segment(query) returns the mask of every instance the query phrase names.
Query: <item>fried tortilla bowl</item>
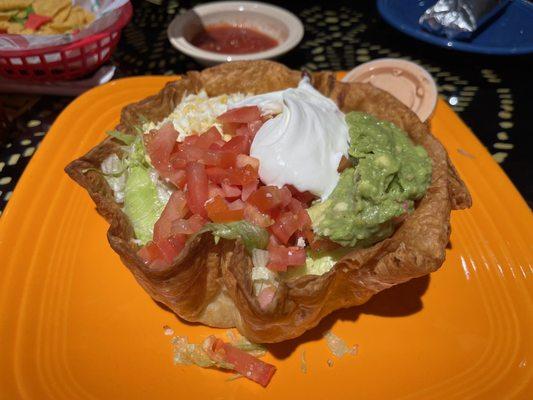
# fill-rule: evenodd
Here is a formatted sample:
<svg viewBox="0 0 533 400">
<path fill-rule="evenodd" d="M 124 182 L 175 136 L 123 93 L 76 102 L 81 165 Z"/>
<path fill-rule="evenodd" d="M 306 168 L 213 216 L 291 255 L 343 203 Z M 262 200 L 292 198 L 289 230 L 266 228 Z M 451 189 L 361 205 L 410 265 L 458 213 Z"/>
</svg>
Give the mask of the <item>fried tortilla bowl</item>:
<svg viewBox="0 0 533 400">
<path fill-rule="evenodd" d="M 471 198 L 442 145 L 429 131 L 428 125 L 421 122 L 414 113 L 389 94 L 368 84 L 338 82 L 333 72 L 311 73 L 312 83 L 320 92 L 334 100 L 343 112 L 362 111 L 393 123 L 408 133 L 414 143 L 422 145 L 431 157 L 433 165 L 431 185 L 412 213 L 405 219 L 392 236 L 368 248 L 356 249 L 345 256 L 328 272 L 320 276 L 308 275 L 281 281 L 273 301 L 263 310 L 254 294 L 251 276 L 252 260 L 240 240 L 220 240 L 216 245 L 210 232 L 194 237 L 171 266 L 163 268 L 146 266 L 137 254 L 139 247 L 134 241 L 134 231 L 128 219 L 114 199 L 112 191 L 102 175 L 97 172 L 103 160 L 113 153 L 121 154 L 120 143 L 110 137 L 89 152 L 66 167 L 66 172 L 90 193 L 99 213 L 110 223 L 107 239 L 143 288 L 157 301 L 165 305 L 185 320 L 222 328 L 236 327 L 244 336 L 257 343 L 274 343 L 297 337 L 318 324 L 321 319 L 335 310 L 362 304 L 379 291 L 437 270 L 443 263 L 450 232 L 450 214 L 452 209 L 462 209 L 471 206 Z M 156 122 L 165 118 L 179 103 L 186 93 L 196 93 L 203 89 L 211 96 L 237 92 L 258 94 L 297 86 L 302 72 L 291 70 L 278 63 L 265 61 L 227 63 L 199 72 L 188 72 L 182 79 L 169 83 L 156 95 L 123 108 L 119 130 L 132 134 L 143 118 Z"/>
</svg>

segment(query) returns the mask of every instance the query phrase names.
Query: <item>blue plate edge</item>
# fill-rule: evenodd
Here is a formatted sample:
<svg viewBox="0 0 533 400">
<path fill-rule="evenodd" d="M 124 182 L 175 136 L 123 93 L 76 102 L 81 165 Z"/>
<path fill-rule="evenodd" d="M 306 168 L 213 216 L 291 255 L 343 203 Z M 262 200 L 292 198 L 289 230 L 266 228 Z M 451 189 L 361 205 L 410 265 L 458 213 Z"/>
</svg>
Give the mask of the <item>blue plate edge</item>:
<svg viewBox="0 0 533 400">
<path fill-rule="evenodd" d="M 482 47 L 459 41 L 448 40 L 443 37 L 431 34 L 423 30 L 414 30 L 410 25 L 406 25 L 395 20 L 391 17 L 385 4 L 387 0 L 376 0 L 377 8 L 380 15 L 389 25 L 406 35 L 420 41 L 438 46 L 445 49 L 489 55 L 508 56 L 514 56 L 525 55 L 533 53 L 533 46 L 529 46 L 511 49 L 499 47 Z M 533 4 L 526 3 L 519 1 L 518 6 L 522 5 L 533 9 Z M 452 43 L 451 47 L 446 43 Z"/>
</svg>

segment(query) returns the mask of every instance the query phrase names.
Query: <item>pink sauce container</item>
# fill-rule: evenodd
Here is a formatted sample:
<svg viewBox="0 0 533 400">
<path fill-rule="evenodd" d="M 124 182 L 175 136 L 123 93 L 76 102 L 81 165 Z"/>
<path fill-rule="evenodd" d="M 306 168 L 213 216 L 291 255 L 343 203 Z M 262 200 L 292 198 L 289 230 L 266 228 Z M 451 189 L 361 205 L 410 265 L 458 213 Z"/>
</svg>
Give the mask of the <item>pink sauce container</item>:
<svg viewBox="0 0 533 400">
<path fill-rule="evenodd" d="M 416 113 L 422 122 L 428 120 L 433 113 L 436 106 L 438 92 L 435 82 L 430 74 L 423 68 L 415 63 L 401 59 L 387 58 L 383 58 L 364 63 L 353 69 L 346 74 L 342 81 L 347 82 L 363 82 L 368 83 L 391 94 Z"/>
</svg>

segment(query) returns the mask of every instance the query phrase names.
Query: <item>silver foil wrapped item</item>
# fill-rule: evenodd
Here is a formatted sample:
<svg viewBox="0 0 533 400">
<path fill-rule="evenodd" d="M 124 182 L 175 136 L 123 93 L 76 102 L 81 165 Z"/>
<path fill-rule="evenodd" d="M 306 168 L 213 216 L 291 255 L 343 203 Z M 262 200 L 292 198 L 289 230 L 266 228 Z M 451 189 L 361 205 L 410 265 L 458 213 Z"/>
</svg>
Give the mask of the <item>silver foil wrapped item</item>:
<svg viewBox="0 0 533 400">
<path fill-rule="evenodd" d="M 426 10 L 419 19 L 419 23 L 426 29 L 431 32 L 448 37 L 450 39 L 460 39 L 458 40 L 470 39 L 476 30 L 502 10 L 508 4 L 510 0 L 439 0 L 431 7 Z"/>
</svg>

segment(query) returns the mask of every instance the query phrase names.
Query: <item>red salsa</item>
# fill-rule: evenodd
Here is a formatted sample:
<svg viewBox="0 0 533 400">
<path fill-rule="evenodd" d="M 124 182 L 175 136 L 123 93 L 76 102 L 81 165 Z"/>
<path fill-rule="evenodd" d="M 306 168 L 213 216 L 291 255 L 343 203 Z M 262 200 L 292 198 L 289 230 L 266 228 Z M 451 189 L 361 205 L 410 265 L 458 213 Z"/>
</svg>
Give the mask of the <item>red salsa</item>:
<svg viewBox="0 0 533 400">
<path fill-rule="evenodd" d="M 276 46 L 279 42 L 265 34 L 253 29 L 245 27 L 234 26 L 226 24 L 208 25 L 202 32 L 193 37 L 191 43 L 195 46 L 207 51 L 228 54 L 245 54 L 254 53 L 267 50 Z"/>
</svg>

